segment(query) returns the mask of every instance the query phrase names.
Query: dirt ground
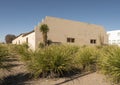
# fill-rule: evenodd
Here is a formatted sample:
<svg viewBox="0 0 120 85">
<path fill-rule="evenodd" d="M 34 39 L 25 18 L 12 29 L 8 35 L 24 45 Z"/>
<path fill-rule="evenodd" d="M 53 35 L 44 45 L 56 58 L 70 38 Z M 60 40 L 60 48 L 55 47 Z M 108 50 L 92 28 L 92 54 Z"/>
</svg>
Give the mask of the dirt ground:
<svg viewBox="0 0 120 85">
<path fill-rule="evenodd" d="M 4 79 L 2 84 L 0 85 L 111 85 L 110 82 L 106 81 L 105 76 L 96 72 L 84 75 L 78 75 L 74 77 L 70 78 L 66 78 L 52 79 L 40 79 L 34 80 L 36 79 L 31 79 L 31 77 L 29 73 L 27 71 L 23 62 L 20 61 L 18 57 L 12 57 L 12 58 L 10 57 L 7 62 L 9 63 L 9 66 L 11 69 L 7 71 L 3 71 L 3 69 L 0 73 L 1 77 L 3 76 L 7 76 Z"/>
<path fill-rule="evenodd" d="M 55 79 L 42 79 L 31 81 L 27 82 L 29 83 L 26 82 L 26 85 L 111 85 L 110 82 L 106 81 L 105 77 L 102 75 L 95 72 L 84 76 L 78 76 L 73 78 L 69 78 Z"/>
</svg>

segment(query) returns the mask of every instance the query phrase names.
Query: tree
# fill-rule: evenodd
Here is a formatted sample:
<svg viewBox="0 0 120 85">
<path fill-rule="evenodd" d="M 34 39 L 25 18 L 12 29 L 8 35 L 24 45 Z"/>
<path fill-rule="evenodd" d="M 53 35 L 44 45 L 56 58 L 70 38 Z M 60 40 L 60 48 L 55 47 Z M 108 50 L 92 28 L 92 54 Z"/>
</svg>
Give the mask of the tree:
<svg viewBox="0 0 120 85">
<path fill-rule="evenodd" d="M 47 33 L 49 30 L 49 26 L 48 28 L 47 24 L 43 24 L 40 26 L 40 30 L 42 33 L 43 39 L 43 43 L 46 47 L 47 43 Z"/>
<path fill-rule="evenodd" d="M 16 37 L 16 36 L 12 34 L 8 34 L 5 36 L 5 40 L 7 44 L 8 44 L 12 43 L 12 39 L 13 41 Z"/>
</svg>

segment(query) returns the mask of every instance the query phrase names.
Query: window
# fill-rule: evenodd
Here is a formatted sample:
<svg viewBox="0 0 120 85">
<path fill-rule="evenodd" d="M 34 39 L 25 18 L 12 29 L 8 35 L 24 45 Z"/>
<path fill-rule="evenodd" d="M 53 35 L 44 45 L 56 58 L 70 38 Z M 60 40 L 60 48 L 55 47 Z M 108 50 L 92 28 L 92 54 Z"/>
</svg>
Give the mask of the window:
<svg viewBox="0 0 120 85">
<path fill-rule="evenodd" d="M 73 38 L 71 38 L 71 42 L 74 42 L 76 40 Z"/>
<path fill-rule="evenodd" d="M 26 43 L 28 43 L 28 36 L 26 39 Z"/>
<path fill-rule="evenodd" d="M 116 44 L 116 40 L 112 40 L 112 44 Z"/>
<path fill-rule="evenodd" d="M 67 42 L 70 42 L 71 39 L 69 38 L 67 38 Z"/>
<path fill-rule="evenodd" d="M 19 43 L 20 45 L 20 41 L 19 39 Z"/>
<path fill-rule="evenodd" d="M 96 44 L 96 40 L 95 39 L 91 39 L 90 42 L 92 44 Z"/>
<path fill-rule="evenodd" d="M 118 32 L 117 35 L 120 36 L 120 32 Z"/>
<path fill-rule="evenodd" d="M 118 40 L 118 44 L 120 44 L 120 40 Z"/>
<path fill-rule="evenodd" d="M 72 43 L 76 42 L 75 41 L 75 38 L 67 38 L 67 42 Z"/>
</svg>

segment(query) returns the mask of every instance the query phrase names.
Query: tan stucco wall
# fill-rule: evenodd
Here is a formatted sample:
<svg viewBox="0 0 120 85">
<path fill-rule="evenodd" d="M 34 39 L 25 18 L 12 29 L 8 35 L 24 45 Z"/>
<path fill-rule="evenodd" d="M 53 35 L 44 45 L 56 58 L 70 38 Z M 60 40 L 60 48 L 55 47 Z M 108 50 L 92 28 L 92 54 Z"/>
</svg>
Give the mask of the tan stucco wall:
<svg viewBox="0 0 120 85">
<path fill-rule="evenodd" d="M 42 40 L 42 33 L 40 31 L 40 25 L 43 24 L 47 24 L 49 28 L 48 36 L 48 40 L 52 40 L 50 41 L 55 42 L 68 43 L 67 40 L 68 37 L 73 38 L 75 38 L 75 42 L 74 43 L 70 43 L 68 44 L 84 45 L 100 45 L 100 38 L 102 38 L 102 42 L 105 44 L 109 43 L 108 42 L 108 38 L 105 30 L 102 26 L 91 24 L 75 21 L 63 19 L 61 18 L 49 17 L 47 16 L 46 18 L 42 20 L 42 21 L 39 25 L 34 28 L 34 32 L 27 35 L 23 37 L 22 36 L 22 35 L 15 39 L 12 43 L 15 44 L 19 44 L 19 40 L 21 45 L 22 43 L 26 42 L 26 38 L 28 37 L 28 42 L 31 49 L 37 49 L 40 42 L 42 42 L 43 38 Z M 96 44 L 91 44 L 90 41 L 91 39 L 95 39 L 96 40 Z"/>
<path fill-rule="evenodd" d="M 39 26 L 37 26 L 34 28 L 35 32 L 35 49 L 37 49 L 40 43 L 41 41 L 42 43 L 42 33 L 40 31 Z"/>
<path fill-rule="evenodd" d="M 82 45 L 93 45 L 91 44 L 90 43 L 90 39 L 96 39 L 96 41 L 97 41 L 95 45 L 100 45 L 100 35 L 103 39 L 104 37 L 104 44 L 107 44 L 107 37 L 106 32 L 102 26 L 92 24 L 84 23 L 76 21 L 61 19 L 62 18 L 49 17 L 47 16 L 40 24 L 40 25 L 44 23 L 45 24 L 47 24 L 50 30 L 49 29 L 48 36 L 48 40 L 53 40 L 51 41 L 56 42 L 67 43 L 67 37 L 75 38 L 75 43 L 71 43 L 73 44 Z M 39 27 L 36 27 L 35 30 L 37 38 L 36 39 L 36 48 L 37 46 L 41 40 L 42 38 L 41 32 L 39 31 Z"/>
</svg>

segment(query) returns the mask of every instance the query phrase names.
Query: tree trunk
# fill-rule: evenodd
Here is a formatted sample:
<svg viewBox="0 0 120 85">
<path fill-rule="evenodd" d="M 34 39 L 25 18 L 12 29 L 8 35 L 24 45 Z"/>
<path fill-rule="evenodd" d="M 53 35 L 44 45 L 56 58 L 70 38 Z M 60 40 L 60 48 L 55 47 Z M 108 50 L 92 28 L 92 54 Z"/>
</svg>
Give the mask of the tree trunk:
<svg viewBox="0 0 120 85">
<path fill-rule="evenodd" d="M 46 47 L 47 43 L 47 33 L 43 33 L 43 43 Z"/>
</svg>

